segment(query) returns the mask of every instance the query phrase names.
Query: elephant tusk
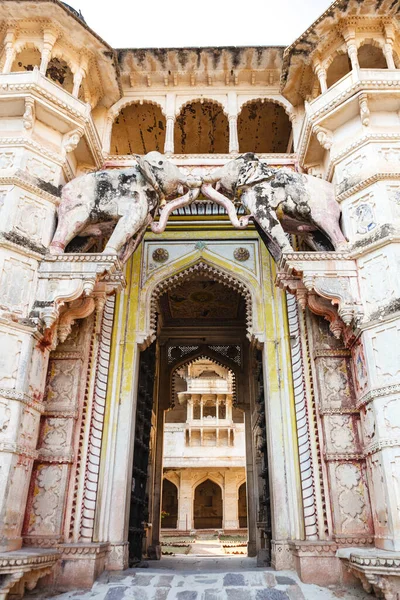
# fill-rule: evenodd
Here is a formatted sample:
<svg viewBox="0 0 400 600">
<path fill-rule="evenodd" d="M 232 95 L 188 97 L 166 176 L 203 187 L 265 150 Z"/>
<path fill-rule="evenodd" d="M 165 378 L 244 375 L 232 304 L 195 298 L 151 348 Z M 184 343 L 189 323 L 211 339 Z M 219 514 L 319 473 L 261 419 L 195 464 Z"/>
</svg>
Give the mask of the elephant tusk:
<svg viewBox="0 0 400 600">
<path fill-rule="evenodd" d="M 250 217 L 245 216 L 238 219 L 234 205 L 232 201 L 222 194 L 214 189 L 211 185 L 207 184 L 203 184 L 201 189 L 204 195 L 216 203 L 224 207 L 227 212 L 231 222 L 234 227 L 240 229 L 247 227 Z"/>
<path fill-rule="evenodd" d="M 197 189 L 192 189 L 183 196 L 169 202 L 166 205 L 162 210 L 160 214 L 159 223 L 151 223 L 151 228 L 152 232 L 158 234 L 164 232 L 170 215 L 173 211 L 177 209 L 188 205 L 195 200 L 198 196 L 200 192 L 200 188 L 195 188 Z"/>
</svg>

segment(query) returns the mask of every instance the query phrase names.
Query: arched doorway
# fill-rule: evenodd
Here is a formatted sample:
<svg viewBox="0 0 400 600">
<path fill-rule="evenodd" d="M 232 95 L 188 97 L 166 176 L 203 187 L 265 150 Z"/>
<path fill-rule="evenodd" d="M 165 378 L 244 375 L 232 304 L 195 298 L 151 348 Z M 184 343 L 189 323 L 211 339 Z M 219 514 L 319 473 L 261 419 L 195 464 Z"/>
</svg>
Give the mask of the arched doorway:
<svg viewBox="0 0 400 600">
<path fill-rule="evenodd" d="M 242 528 L 247 528 L 247 498 L 246 481 L 239 487 L 238 494 L 238 505 L 239 527 Z"/>
<path fill-rule="evenodd" d="M 171 529 L 177 529 L 178 507 L 178 489 L 172 482 L 164 478 L 163 482 L 162 499 L 161 524 L 162 528 Z"/>
<path fill-rule="evenodd" d="M 271 520 L 274 496 L 269 494 L 268 481 L 285 489 L 295 489 L 296 483 L 282 466 L 283 461 L 269 463 L 266 441 L 275 444 L 278 456 L 296 456 L 296 448 L 292 447 L 293 437 L 287 438 L 291 449 L 282 448 L 282 421 L 275 416 L 289 410 L 290 396 L 287 389 L 291 376 L 286 368 L 288 379 L 279 378 L 283 363 L 277 368 L 285 347 L 285 325 L 274 293 L 264 300 L 262 281 L 274 281 L 270 261 L 254 232 L 255 245 L 251 246 L 246 239 L 241 240 L 240 252 L 248 256 L 253 263 L 243 266 L 239 260 L 233 265 L 237 244 L 208 240 L 206 244 L 199 239 L 191 243 L 185 242 L 185 258 L 173 259 L 172 252 L 175 242 L 145 241 L 144 254 L 151 257 L 157 248 L 165 246 L 171 251 L 170 259 L 155 268 L 150 262 L 140 273 L 140 256 L 133 256 L 131 294 L 137 293 L 137 299 L 128 312 L 130 321 L 139 325 L 136 341 L 138 348 L 136 373 L 140 376 L 135 386 L 141 389 L 140 357 L 144 348 L 152 339 L 157 347 L 152 422 L 153 440 L 148 472 L 149 526 L 145 533 L 144 553 L 149 557 L 161 558 L 161 522 L 163 463 L 163 442 L 165 415 L 177 401 L 175 391 L 173 379 L 175 370 L 198 358 L 210 359 L 232 370 L 235 375 L 236 408 L 243 412 L 246 449 L 247 492 L 252 497 L 248 505 L 248 555 L 255 556 L 262 553 L 263 561 L 275 560 L 270 550 L 275 536 L 286 535 L 284 528 L 289 521 L 282 519 L 282 513 L 288 514 L 288 502 L 279 502 L 279 519 Z M 195 479 L 183 489 L 175 473 L 172 480 L 179 488 L 178 528 L 187 535 L 193 526 L 193 518 L 180 522 L 181 507 L 189 507 L 193 513 L 193 492 L 197 482 L 212 479 L 224 487 L 224 482 L 210 474 L 201 479 Z M 236 478 L 228 499 L 223 491 L 223 506 L 233 505 L 235 513 L 224 526 L 227 530 L 238 528 L 238 485 L 244 481 L 241 476 Z M 283 343 L 272 353 L 272 345 L 278 337 Z M 123 378 L 133 377 L 127 367 L 123 366 Z M 215 257 L 223 248 L 227 257 L 220 260 Z M 274 414 L 274 431 L 270 429 L 270 414 Z M 182 258 L 183 245 L 175 245 Z M 130 406 L 131 399 L 126 394 L 126 406 Z M 270 324 L 266 337 L 266 319 Z M 263 372 L 269 375 L 263 383 Z M 297 510 L 298 503 L 290 506 Z M 267 399 L 271 406 L 266 410 Z"/>
<path fill-rule="evenodd" d="M 223 512 L 222 491 L 219 485 L 209 479 L 208 479 L 196 487 L 194 497 L 194 507 L 193 511 L 194 515 L 194 529 L 218 529 L 222 528 L 223 518 Z"/>
</svg>

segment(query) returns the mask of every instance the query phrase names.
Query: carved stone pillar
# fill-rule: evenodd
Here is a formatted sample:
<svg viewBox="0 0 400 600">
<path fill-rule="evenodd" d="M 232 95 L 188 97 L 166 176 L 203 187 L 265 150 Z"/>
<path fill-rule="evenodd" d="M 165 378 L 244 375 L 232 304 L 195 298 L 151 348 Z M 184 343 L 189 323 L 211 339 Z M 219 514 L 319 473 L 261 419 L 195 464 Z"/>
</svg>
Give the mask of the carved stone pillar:
<svg viewBox="0 0 400 600">
<path fill-rule="evenodd" d="M 15 41 L 16 37 L 14 29 L 9 29 L 6 34 L 4 40 L 5 61 L 4 63 L 2 73 L 10 73 L 15 57 L 16 53 L 15 46 Z"/>
<path fill-rule="evenodd" d="M 74 441 L 76 424 L 82 417 L 82 407 L 88 351 L 88 345 L 91 333 L 89 323 L 84 321 L 74 327 L 68 338 L 51 353 L 50 358 L 46 392 L 44 402 L 44 413 L 41 419 L 38 448 L 38 457 L 34 467 L 24 526 L 24 538 L 27 545 L 50 547 L 68 540 L 70 534 L 65 529 L 65 504 L 70 478 L 70 473 L 76 452 Z"/>
<path fill-rule="evenodd" d="M 0 364 L 0 534 L 0 552 L 20 549 L 22 542 L 21 532 L 33 462 L 39 456 L 36 448 L 40 417 L 43 411 L 43 391 L 49 354 L 49 350 L 40 347 L 32 329 L 28 326 L 12 328 L 2 324 L 0 328 L 0 343 L 2 348 L 8 348 Z M 28 365 L 33 365 L 29 373 Z"/>
<path fill-rule="evenodd" d="M 385 26 L 385 34 L 386 40 L 383 48 L 383 52 L 387 63 L 388 69 L 397 69 L 394 62 L 393 51 L 393 46 L 395 39 L 394 27 L 392 23 L 386 23 Z"/>
<path fill-rule="evenodd" d="M 314 60 L 313 65 L 314 71 L 318 79 L 320 85 L 321 93 L 323 93 L 327 91 L 327 75 L 325 67 L 323 67 L 319 60 Z"/>
<path fill-rule="evenodd" d="M 164 153 L 168 155 L 174 153 L 174 136 L 175 116 L 169 115 L 166 119 L 166 133 L 164 149 Z"/>
<path fill-rule="evenodd" d="M 82 54 L 79 66 L 74 73 L 73 82 L 73 86 L 72 95 L 78 99 L 82 82 L 87 73 L 89 62 L 89 56 L 85 54 Z"/>
<path fill-rule="evenodd" d="M 352 70 L 357 73 L 359 69 L 358 55 L 358 51 L 355 39 L 355 30 L 352 28 L 345 28 L 342 33 L 345 40 L 348 54 L 351 62 Z"/>
<path fill-rule="evenodd" d="M 52 50 L 57 39 L 57 34 L 53 31 L 45 28 L 43 38 L 43 44 L 41 54 L 41 58 L 40 71 L 44 76 L 47 70 L 48 64 L 50 60 Z"/>
<path fill-rule="evenodd" d="M 239 153 L 239 142 L 238 137 L 237 118 L 237 114 L 229 115 L 229 153 L 234 154 Z"/>
<path fill-rule="evenodd" d="M 237 474 L 234 469 L 226 469 L 224 476 L 223 503 L 223 529 L 239 529 L 238 506 L 238 489 L 236 477 Z"/>
<path fill-rule="evenodd" d="M 180 471 L 180 479 L 179 500 L 177 529 L 184 531 L 190 531 L 193 527 L 193 492 L 192 481 L 189 470 L 185 469 Z"/>
<path fill-rule="evenodd" d="M 399 397 L 400 383 L 400 319 L 397 318 L 372 326 L 364 331 L 359 342 L 353 348 L 353 361 L 356 378 L 357 403 L 361 410 L 362 422 L 363 450 L 367 458 L 367 469 L 369 486 L 373 510 L 373 517 L 375 532 L 375 544 L 377 548 L 394 551 L 400 551 L 400 514 L 399 509 L 400 487 L 400 444 L 399 440 L 400 422 L 400 401 Z"/>
</svg>

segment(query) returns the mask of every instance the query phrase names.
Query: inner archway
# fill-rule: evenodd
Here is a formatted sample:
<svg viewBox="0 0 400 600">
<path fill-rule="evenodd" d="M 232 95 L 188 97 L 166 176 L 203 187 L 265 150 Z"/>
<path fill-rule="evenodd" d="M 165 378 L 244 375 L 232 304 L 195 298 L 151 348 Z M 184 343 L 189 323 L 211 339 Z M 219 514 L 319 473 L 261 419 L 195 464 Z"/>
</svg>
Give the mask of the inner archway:
<svg viewBox="0 0 400 600">
<path fill-rule="evenodd" d="M 208 479 L 196 487 L 194 497 L 194 507 L 193 511 L 194 515 L 194 529 L 218 529 L 222 528 L 223 516 L 223 510 L 222 491 L 219 485 L 209 479 Z"/>
<path fill-rule="evenodd" d="M 238 504 L 239 526 L 241 528 L 247 528 L 247 497 L 246 482 L 243 482 L 239 488 L 238 493 Z"/>
<path fill-rule="evenodd" d="M 162 510 L 161 515 L 162 527 L 168 529 L 177 529 L 178 507 L 178 490 L 175 484 L 168 480 L 169 479 L 164 478 L 163 482 L 162 499 Z"/>
</svg>

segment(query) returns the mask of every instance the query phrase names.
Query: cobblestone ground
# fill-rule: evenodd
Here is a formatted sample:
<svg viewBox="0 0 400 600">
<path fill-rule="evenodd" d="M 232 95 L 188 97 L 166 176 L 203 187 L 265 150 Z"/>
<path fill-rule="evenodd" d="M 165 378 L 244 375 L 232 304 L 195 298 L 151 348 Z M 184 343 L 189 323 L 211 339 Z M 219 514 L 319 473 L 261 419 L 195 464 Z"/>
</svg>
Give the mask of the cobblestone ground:
<svg viewBox="0 0 400 600">
<path fill-rule="evenodd" d="M 370 596 L 358 589 L 340 588 L 329 589 L 301 583 L 295 573 L 283 571 L 279 572 L 257 568 L 254 559 L 234 557 L 195 558 L 197 557 L 165 557 L 159 562 L 149 562 L 149 568 L 131 569 L 126 571 L 104 573 L 89 592 L 77 591 L 54 595 L 44 595 L 39 589 L 28 595 L 26 599 L 81 600 L 239 600 L 336 600 L 340 598 L 344 600 L 372 600 Z"/>
</svg>

